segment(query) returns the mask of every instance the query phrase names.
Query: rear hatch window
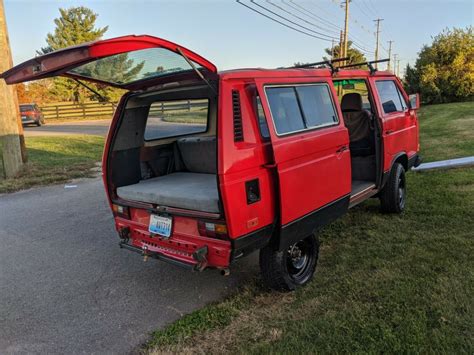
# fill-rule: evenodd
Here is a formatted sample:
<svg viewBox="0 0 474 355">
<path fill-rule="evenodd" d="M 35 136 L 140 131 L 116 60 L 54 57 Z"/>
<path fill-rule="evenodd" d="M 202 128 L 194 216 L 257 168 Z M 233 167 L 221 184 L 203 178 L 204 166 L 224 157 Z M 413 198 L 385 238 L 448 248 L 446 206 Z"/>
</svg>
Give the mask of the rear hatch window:
<svg viewBox="0 0 474 355">
<path fill-rule="evenodd" d="M 147 141 L 171 137 L 181 136 L 206 132 L 208 127 L 209 103 L 209 99 L 188 99 L 190 100 L 160 101 L 154 102 L 150 107 L 145 130 L 144 137 Z"/>
<path fill-rule="evenodd" d="M 184 57 L 179 54 L 163 48 L 151 48 L 109 56 L 77 67 L 67 73 L 87 78 L 98 80 L 118 85 L 125 85 L 148 79 L 184 72 L 189 72 L 193 70 Z M 196 68 L 202 68 L 199 64 L 193 62 Z"/>
</svg>

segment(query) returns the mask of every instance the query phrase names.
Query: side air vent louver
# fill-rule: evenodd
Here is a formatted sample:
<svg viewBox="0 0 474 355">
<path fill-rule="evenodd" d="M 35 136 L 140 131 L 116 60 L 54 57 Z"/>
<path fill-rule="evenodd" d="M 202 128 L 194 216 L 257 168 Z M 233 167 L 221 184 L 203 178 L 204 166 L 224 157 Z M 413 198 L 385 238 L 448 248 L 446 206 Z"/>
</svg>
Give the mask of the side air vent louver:
<svg viewBox="0 0 474 355">
<path fill-rule="evenodd" d="M 237 142 L 242 142 L 244 139 L 243 133 L 242 116 L 241 111 L 240 96 L 239 91 L 235 90 L 232 90 L 232 94 L 233 114 L 233 119 L 234 137 L 234 141 Z"/>
</svg>

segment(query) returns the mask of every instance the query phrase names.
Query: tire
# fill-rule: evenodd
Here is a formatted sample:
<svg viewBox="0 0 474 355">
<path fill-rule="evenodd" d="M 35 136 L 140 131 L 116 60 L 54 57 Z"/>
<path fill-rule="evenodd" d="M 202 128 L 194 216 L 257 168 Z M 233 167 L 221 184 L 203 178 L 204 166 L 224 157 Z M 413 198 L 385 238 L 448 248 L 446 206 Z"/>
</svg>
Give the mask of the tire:
<svg viewBox="0 0 474 355">
<path fill-rule="evenodd" d="M 308 283 L 313 277 L 317 263 L 319 252 L 319 241 L 316 235 L 312 235 L 294 244 L 284 251 L 274 250 L 270 245 L 260 250 L 260 267 L 264 283 L 270 288 L 279 291 L 291 291 Z"/>
<path fill-rule="evenodd" d="M 36 126 L 40 127 L 42 124 L 41 120 L 39 119 L 40 120 L 36 121 Z"/>
<path fill-rule="evenodd" d="M 382 212 L 387 213 L 401 213 L 404 211 L 406 204 L 406 184 L 405 171 L 403 166 L 399 163 L 395 163 L 392 168 L 390 174 L 389 178 L 381 192 L 380 196 L 381 208 Z"/>
</svg>

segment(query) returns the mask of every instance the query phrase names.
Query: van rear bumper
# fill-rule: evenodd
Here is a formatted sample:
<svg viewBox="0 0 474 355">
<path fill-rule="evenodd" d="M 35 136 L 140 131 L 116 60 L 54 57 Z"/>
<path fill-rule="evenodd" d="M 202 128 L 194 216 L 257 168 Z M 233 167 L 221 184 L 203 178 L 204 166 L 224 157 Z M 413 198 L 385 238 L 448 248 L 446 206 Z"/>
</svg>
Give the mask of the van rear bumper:
<svg viewBox="0 0 474 355">
<path fill-rule="evenodd" d="M 189 263 L 174 259 L 167 256 L 158 252 L 151 251 L 145 250 L 142 248 L 137 247 L 130 244 L 126 241 L 121 241 L 119 244 L 120 248 L 124 248 L 140 254 L 145 257 L 149 257 L 157 259 L 178 266 L 182 267 L 189 270 L 197 270 L 197 263 Z"/>
<path fill-rule="evenodd" d="M 166 238 L 151 234 L 148 230 L 148 226 L 138 222 L 118 217 L 115 220 L 117 230 L 121 240 L 120 247 L 136 252 L 147 258 L 154 258 L 193 270 L 201 271 L 207 267 L 212 268 L 224 269 L 229 266 L 232 246 L 230 241 L 217 239 L 186 233 L 173 232 L 172 238 Z"/>
</svg>

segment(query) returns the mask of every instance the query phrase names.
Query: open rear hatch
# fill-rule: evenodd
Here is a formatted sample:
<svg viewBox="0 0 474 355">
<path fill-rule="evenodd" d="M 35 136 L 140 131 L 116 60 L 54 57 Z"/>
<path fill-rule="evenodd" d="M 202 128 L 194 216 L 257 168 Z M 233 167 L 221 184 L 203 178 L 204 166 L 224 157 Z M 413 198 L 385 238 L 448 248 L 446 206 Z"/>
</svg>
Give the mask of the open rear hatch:
<svg viewBox="0 0 474 355">
<path fill-rule="evenodd" d="M 181 46 L 163 39 L 146 35 L 130 35 L 87 43 L 52 52 L 29 60 L 12 68 L 0 75 L 8 84 L 12 84 L 58 76 L 63 76 L 75 79 L 82 79 L 128 90 L 139 90 L 165 82 L 167 78 L 179 76 L 185 79 L 187 75 L 196 79 L 196 74 L 205 81 L 206 73 L 215 74 L 217 70 L 214 64 L 197 54 Z"/>
</svg>

